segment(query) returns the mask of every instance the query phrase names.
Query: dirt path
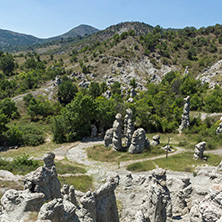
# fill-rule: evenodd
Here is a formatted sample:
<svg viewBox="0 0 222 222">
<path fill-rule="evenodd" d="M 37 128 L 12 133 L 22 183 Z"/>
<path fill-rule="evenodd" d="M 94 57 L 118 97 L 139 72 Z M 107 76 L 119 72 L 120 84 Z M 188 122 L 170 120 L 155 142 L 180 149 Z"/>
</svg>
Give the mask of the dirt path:
<svg viewBox="0 0 222 222">
<path fill-rule="evenodd" d="M 115 174 L 124 175 L 128 174 L 127 173 L 126 167 L 130 164 L 138 162 L 140 162 L 148 160 L 152 160 L 160 158 L 165 157 L 165 155 L 161 155 L 153 157 L 142 159 L 133 160 L 127 161 L 123 161 L 119 163 L 112 163 L 96 161 L 88 159 L 87 156 L 86 149 L 95 145 L 102 144 L 105 142 L 103 141 L 94 141 L 92 142 L 80 142 L 76 145 L 75 145 L 70 149 L 68 151 L 65 156 L 69 159 L 68 160 L 82 164 L 87 168 L 87 174 L 93 176 L 95 184 L 95 187 L 99 187 L 104 180 L 105 179 Z M 178 154 L 184 151 L 185 150 L 177 147 L 177 149 L 174 153 L 169 153 L 168 156 L 170 156 Z"/>
</svg>

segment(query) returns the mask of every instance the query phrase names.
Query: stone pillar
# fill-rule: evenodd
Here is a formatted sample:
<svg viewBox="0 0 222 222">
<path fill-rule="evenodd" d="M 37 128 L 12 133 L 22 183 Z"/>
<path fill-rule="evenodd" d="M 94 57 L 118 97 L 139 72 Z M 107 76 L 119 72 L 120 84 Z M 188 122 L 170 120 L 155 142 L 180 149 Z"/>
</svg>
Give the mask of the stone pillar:
<svg viewBox="0 0 222 222">
<path fill-rule="evenodd" d="M 113 135 L 112 144 L 113 148 L 115 151 L 119 151 L 122 150 L 122 134 L 121 130 L 122 120 L 122 116 L 119 112 L 115 117 L 116 119 L 113 124 Z"/>
<path fill-rule="evenodd" d="M 134 128 L 132 118 L 132 110 L 128 108 L 126 111 L 126 113 L 124 121 L 124 134 L 126 139 L 125 140 L 126 146 L 128 149 L 131 143 L 132 136 L 134 131 Z"/>
<path fill-rule="evenodd" d="M 188 97 L 184 98 L 185 103 L 184 106 L 182 117 L 181 125 L 180 125 L 178 130 L 180 133 L 186 128 L 190 125 L 189 117 L 190 107 L 190 96 L 186 96 Z"/>
</svg>

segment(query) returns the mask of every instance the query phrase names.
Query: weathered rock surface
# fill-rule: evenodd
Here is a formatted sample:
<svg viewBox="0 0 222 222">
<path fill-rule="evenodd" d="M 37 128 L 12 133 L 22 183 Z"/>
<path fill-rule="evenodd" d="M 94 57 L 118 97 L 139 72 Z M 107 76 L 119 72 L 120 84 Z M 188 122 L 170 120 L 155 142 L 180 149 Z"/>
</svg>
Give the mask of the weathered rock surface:
<svg viewBox="0 0 222 222">
<path fill-rule="evenodd" d="M 45 196 L 45 200 L 52 200 L 55 198 L 60 198 L 61 196 L 60 188 L 61 186 L 59 180 L 58 180 L 54 162 L 55 154 L 51 152 L 50 152 L 46 154 L 45 154 L 43 159 L 44 163 L 44 167 L 39 167 L 37 170 L 26 175 L 24 183 L 25 189 L 32 193 L 43 193 Z"/>
<path fill-rule="evenodd" d="M 30 193 L 26 191 L 17 191 L 12 189 L 7 191 L 6 191 L 1 200 L 2 207 L 2 211 L 3 215 L 0 216 L 0 221 L 12 222 L 23 221 L 24 213 L 30 211 L 39 211 L 40 208 L 44 202 L 44 194 L 40 193 Z"/>
<path fill-rule="evenodd" d="M 113 135 L 113 128 L 109 129 L 108 129 L 105 134 L 104 141 L 105 147 L 108 147 L 112 145 Z"/>
<path fill-rule="evenodd" d="M 122 150 L 122 132 L 121 128 L 122 124 L 122 116 L 119 112 L 116 116 L 116 119 L 113 124 L 113 131 L 112 146 L 115 151 L 119 151 Z"/>
<path fill-rule="evenodd" d="M 207 142 L 201 142 L 197 144 L 196 144 L 195 148 L 195 152 L 193 157 L 195 158 L 193 159 L 202 159 L 203 157 L 203 153 L 205 149 L 206 143 Z"/>
<path fill-rule="evenodd" d="M 173 206 L 173 214 L 177 216 L 181 216 L 186 214 L 189 213 L 190 209 L 190 204 L 191 206 L 190 200 L 193 189 L 191 184 L 190 182 L 190 178 L 186 177 L 181 179 L 183 183 L 180 190 L 177 192 L 176 196 L 176 200 Z"/>
<path fill-rule="evenodd" d="M 144 149 L 149 147 L 150 144 L 149 143 L 148 139 L 146 138 L 145 131 L 143 128 L 140 128 L 135 131 L 134 132 L 132 137 L 131 144 L 129 148 L 129 153 L 141 153 Z"/>
<path fill-rule="evenodd" d="M 190 221 L 193 222 L 203 222 L 201 221 L 208 222 L 217 222 L 221 220 L 222 218 L 222 185 L 216 184 L 211 186 L 209 194 L 201 201 L 197 201 L 196 204 L 193 205 L 190 214 Z"/>
<path fill-rule="evenodd" d="M 134 128 L 132 118 L 132 110 L 128 108 L 126 111 L 126 113 L 124 121 L 124 130 L 125 140 L 126 146 L 128 149 L 131 143 L 133 132 L 134 132 Z"/>
<path fill-rule="evenodd" d="M 42 206 L 38 215 L 38 222 L 49 222 L 47 221 L 54 222 L 78 222 L 78 219 L 75 213 L 76 208 L 74 204 L 73 204 L 69 201 L 58 198 L 60 199 L 54 199 L 51 201 L 47 203 L 46 203 Z"/>
<path fill-rule="evenodd" d="M 188 96 L 185 98 L 184 99 L 185 102 L 182 116 L 181 125 L 179 127 L 178 131 L 181 133 L 185 128 L 189 127 L 190 123 L 189 119 L 190 105 L 190 96 Z"/>
<path fill-rule="evenodd" d="M 154 137 L 153 135 L 152 141 L 150 145 L 152 146 L 156 146 L 160 144 L 160 136 L 159 135 L 155 135 Z"/>
<path fill-rule="evenodd" d="M 169 220 L 172 216 L 172 205 L 171 201 L 170 192 L 166 185 L 166 171 L 162 169 L 158 169 L 153 171 L 152 176 L 152 181 L 148 189 L 147 196 L 143 205 L 144 207 L 144 214 L 148 217 L 150 221 L 155 222 L 164 222 Z"/>
<path fill-rule="evenodd" d="M 32 173 L 26 176 L 25 185 L 25 190 L 21 191 L 12 190 L 6 191 L 1 200 L 2 206 L 0 209 L 0 222 L 23 222 L 28 220 L 26 217 L 29 212 L 32 211 L 38 212 L 38 222 L 115 222 L 119 222 L 119 218 L 118 213 L 115 195 L 114 191 L 119 183 L 119 176 L 111 177 L 107 183 L 106 183 L 93 193 L 89 191 L 85 194 L 81 192 L 75 192 L 74 187 L 67 185 L 63 185 L 60 193 L 60 191 L 54 163 L 55 154 L 50 152 L 44 156 L 44 167 L 41 167 Z M 78 193 L 79 200 L 77 202 L 76 193 Z M 47 199 L 49 201 L 44 204 Z"/>
</svg>

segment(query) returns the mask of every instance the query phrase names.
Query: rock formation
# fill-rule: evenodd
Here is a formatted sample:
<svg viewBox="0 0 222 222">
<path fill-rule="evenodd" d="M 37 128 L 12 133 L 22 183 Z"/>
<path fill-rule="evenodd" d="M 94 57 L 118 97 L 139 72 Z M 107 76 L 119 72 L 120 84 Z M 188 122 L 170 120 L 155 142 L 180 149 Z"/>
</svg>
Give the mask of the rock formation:
<svg viewBox="0 0 222 222">
<path fill-rule="evenodd" d="M 75 213 L 76 208 L 75 205 L 68 201 L 60 198 L 56 199 L 53 199 L 53 200 L 49 202 L 44 204 L 41 208 L 38 215 L 38 222 L 49 222 L 47 221 L 54 222 L 77 222 L 78 220 L 77 216 Z"/>
<path fill-rule="evenodd" d="M 55 154 L 51 152 L 45 154 L 43 158 L 44 163 L 44 167 L 39 167 L 37 170 L 26 175 L 24 183 L 25 189 L 32 193 L 43 193 L 45 196 L 45 200 L 51 200 L 55 198 L 60 198 L 61 196 L 60 187 L 60 183 L 57 177 L 57 173 L 56 171 L 54 162 Z"/>
<path fill-rule="evenodd" d="M 145 130 L 142 128 L 140 128 L 135 131 L 134 132 L 132 138 L 131 144 L 128 151 L 130 153 L 141 153 L 144 149 L 149 147 L 149 142 L 147 138 L 146 139 Z"/>
<path fill-rule="evenodd" d="M 180 124 L 178 131 L 181 133 L 184 129 L 188 127 L 190 123 L 189 119 L 190 105 L 190 96 L 188 96 L 185 98 L 184 99 L 185 102 L 182 116 L 181 126 Z"/>
<path fill-rule="evenodd" d="M 115 195 L 114 191 L 119 183 L 119 176 L 111 177 L 107 183 L 106 183 L 93 193 L 89 191 L 86 194 L 82 193 L 78 204 L 75 195 L 75 191 L 73 186 L 64 185 L 60 191 L 60 184 L 57 178 L 54 162 L 55 154 L 50 152 L 44 156 L 44 166 L 25 176 L 25 190 L 21 191 L 9 190 L 4 194 L 1 200 L 2 206 L 0 210 L 0 222 L 23 222 L 29 220 L 25 220 L 26 212 L 34 211 L 38 213 L 38 222 L 113 222 L 119 222 L 118 212 L 117 208 Z"/>
<path fill-rule="evenodd" d="M 222 116 L 220 119 L 220 123 L 218 128 L 216 130 L 216 134 L 218 134 L 222 133 Z"/>
<path fill-rule="evenodd" d="M 156 146 L 160 144 L 160 136 L 158 135 L 156 135 L 151 138 L 153 139 L 150 145 L 152 146 Z"/>
<path fill-rule="evenodd" d="M 26 191 L 17 191 L 12 189 L 5 192 L 1 200 L 2 208 L 2 213 L 3 213 L 0 217 L 0 221 L 5 222 L 14 222 L 23 221 L 24 214 L 25 212 L 34 211 L 39 211 L 40 208 L 44 202 L 44 194 L 40 193 L 30 193 Z"/>
<path fill-rule="evenodd" d="M 91 133 L 91 137 L 96 137 L 97 135 L 97 127 L 94 125 L 92 125 Z"/>
<path fill-rule="evenodd" d="M 193 222 L 217 222 L 221 221 L 222 217 L 222 185 L 216 184 L 211 186 L 209 194 L 205 196 L 205 198 L 201 201 L 196 201 L 196 202 L 192 207 L 190 214 L 190 221 Z"/>
<path fill-rule="evenodd" d="M 113 135 L 113 128 L 109 129 L 108 129 L 105 134 L 104 141 L 105 147 L 108 147 L 112 145 Z"/>
<path fill-rule="evenodd" d="M 174 215 L 179 216 L 184 215 L 188 213 L 189 213 L 189 206 L 191 205 L 190 200 L 191 195 L 193 190 L 192 186 L 190 182 L 190 178 L 186 177 L 184 178 L 182 178 L 183 185 L 182 185 L 180 190 L 177 192 L 176 199 L 173 210 Z"/>
<path fill-rule="evenodd" d="M 205 149 L 206 143 L 207 142 L 201 142 L 197 144 L 196 144 L 195 148 L 195 152 L 193 157 L 195 158 L 193 159 L 202 159 L 203 157 L 203 153 Z"/>
<path fill-rule="evenodd" d="M 124 121 L 124 131 L 125 139 L 126 147 L 129 148 L 131 141 L 134 130 L 134 128 L 132 118 L 132 110 L 128 108 L 126 111 L 126 113 Z"/>
<path fill-rule="evenodd" d="M 171 200 L 170 193 L 166 185 L 166 171 L 162 169 L 158 169 L 153 171 L 152 176 L 152 181 L 148 189 L 147 196 L 144 201 L 142 209 L 143 212 L 149 220 L 146 221 L 157 222 L 164 222 L 169 220 L 172 216 L 172 205 Z"/>
<path fill-rule="evenodd" d="M 121 128 L 122 122 L 122 116 L 119 112 L 115 117 L 116 119 L 113 124 L 113 132 L 112 145 L 114 150 L 117 151 L 121 151 L 122 149 L 122 132 Z"/>
</svg>

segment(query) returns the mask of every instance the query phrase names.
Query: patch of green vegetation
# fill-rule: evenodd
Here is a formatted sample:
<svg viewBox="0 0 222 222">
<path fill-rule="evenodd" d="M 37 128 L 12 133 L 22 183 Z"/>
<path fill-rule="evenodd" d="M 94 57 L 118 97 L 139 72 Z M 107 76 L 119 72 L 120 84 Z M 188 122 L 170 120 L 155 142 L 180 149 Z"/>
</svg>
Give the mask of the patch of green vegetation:
<svg viewBox="0 0 222 222">
<path fill-rule="evenodd" d="M 71 174 L 82 173 L 82 174 L 86 173 L 86 170 L 84 168 L 77 166 L 75 166 L 70 163 L 65 163 L 57 162 L 55 164 L 56 166 L 56 170 L 58 174 L 73 173 Z"/>
<path fill-rule="evenodd" d="M 88 158 L 98 161 L 105 162 L 117 162 L 130 160 L 147 158 L 160 155 L 165 153 L 165 151 L 164 150 L 159 147 L 161 146 L 151 147 L 148 151 L 147 149 L 142 152 L 143 153 L 137 154 L 131 154 L 127 152 L 117 152 L 112 150 L 112 148 L 105 148 L 104 145 L 97 145 L 87 149 L 87 154 Z"/>
<path fill-rule="evenodd" d="M 153 161 L 145 161 L 143 162 L 139 162 L 128 165 L 126 169 L 130 171 L 139 172 L 143 171 L 147 171 L 155 169 L 156 167 Z"/>
<path fill-rule="evenodd" d="M 187 152 L 179 154 L 173 156 L 169 156 L 166 160 L 166 158 L 161 158 L 151 161 L 146 161 L 129 165 L 127 168 L 129 170 L 138 172 L 151 170 L 154 165 L 154 169 L 155 167 L 156 166 L 169 170 L 185 172 L 193 172 L 195 168 L 196 167 L 200 165 L 207 164 L 212 166 L 216 166 L 220 163 L 221 159 L 221 157 L 217 155 L 212 154 L 204 155 L 207 159 L 207 161 L 201 160 L 194 160 L 193 157 L 193 152 Z"/>
<path fill-rule="evenodd" d="M 23 155 L 25 156 L 18 157 L 12 160 L 13 161 L 8 161 L 2 158 L 0 158 L 0 169 L 3 170 L 7 170 L 13 173 L 14 174 L 19 174 L 24 175 L 30 172 L 35 170 L 36 169 L 41 165 L 43 164 L 43 161 L 40 161 L 29 158 L 29 156 L 27 155 Z"/>
<path fill-rule="evenodd" d="M 91 190 L 92 190 L 93 186 L 93 181 L 92 177 L 85 175 L 80 175 L 82 176 L 77 176 L 63 177 L 59 177 L 59 179 L 62 186 L 64 184 L 73 185 L 76 191 L 77 190 L 84 192 Z"/>
<path fill-rule="evenodd" d="M 50 151 L 52 151 L 60 146 L 60 145 L 49 142 L 51 143 L 47 143 L 37 146 L 34 147 L 30 146 L 24 147 L 20 147 L 17 149 L 12 149 L 5 151 L 1 151 L 0 153 L 0 157 L 6 157 L 17 158 L 15 157 L 26 155 L 27 153 L 32 157 L 41 157 L 46 153 Z"/>
</svg>

